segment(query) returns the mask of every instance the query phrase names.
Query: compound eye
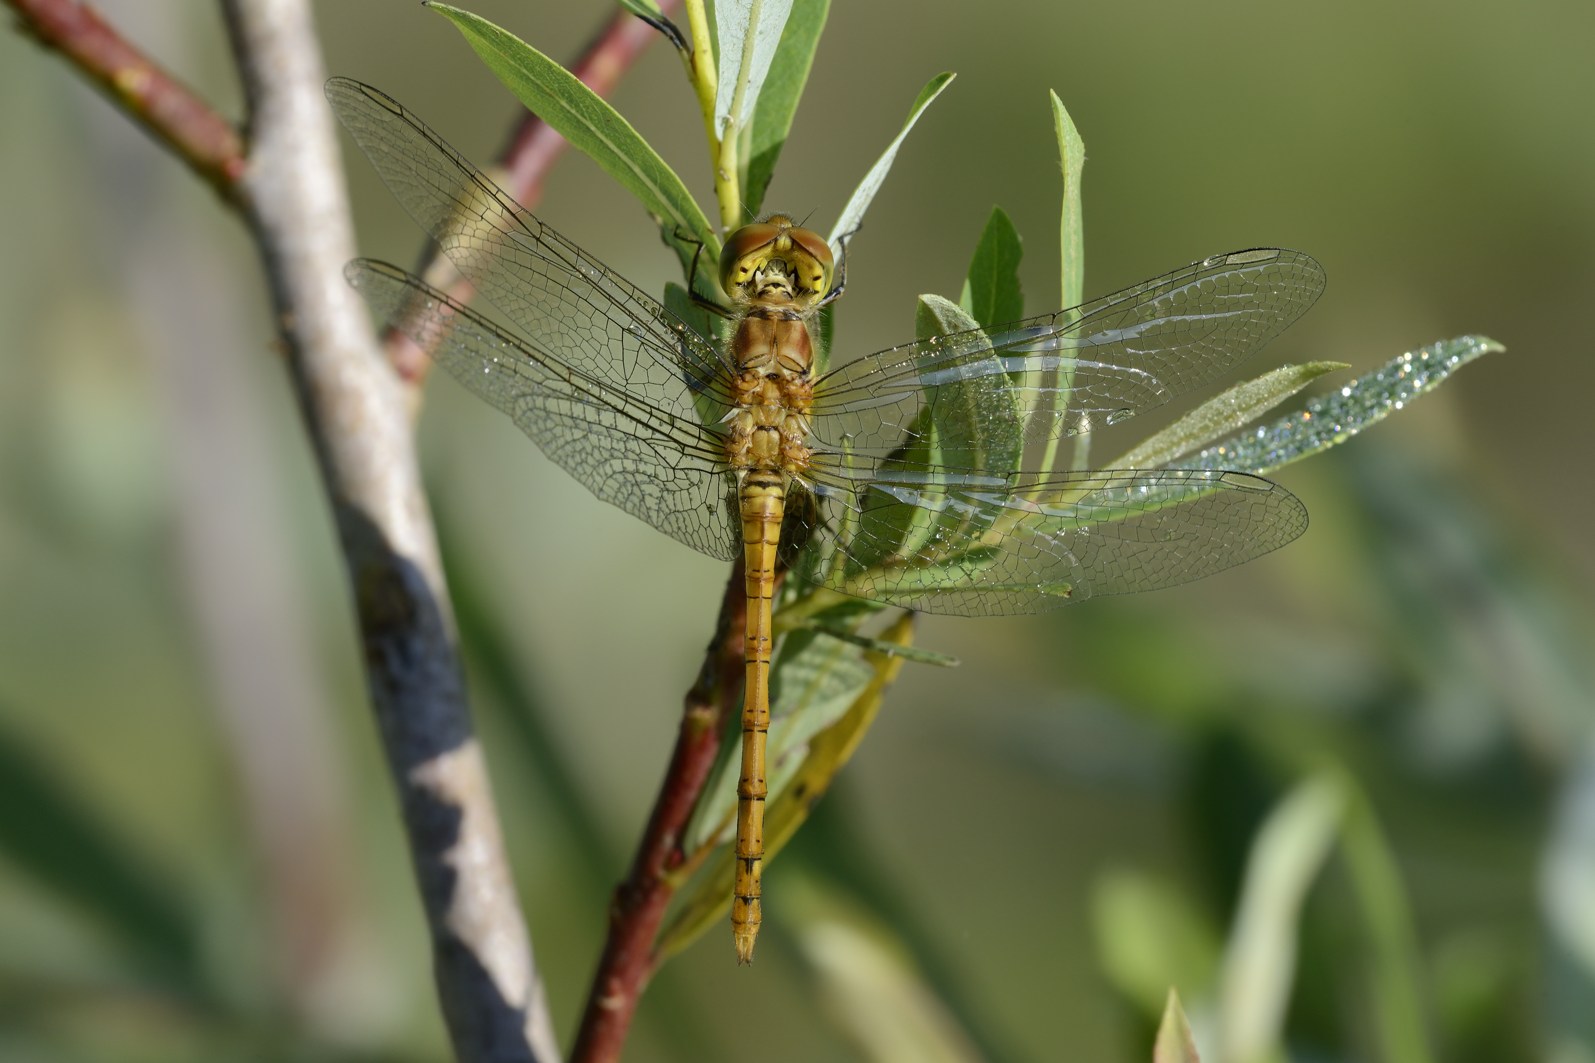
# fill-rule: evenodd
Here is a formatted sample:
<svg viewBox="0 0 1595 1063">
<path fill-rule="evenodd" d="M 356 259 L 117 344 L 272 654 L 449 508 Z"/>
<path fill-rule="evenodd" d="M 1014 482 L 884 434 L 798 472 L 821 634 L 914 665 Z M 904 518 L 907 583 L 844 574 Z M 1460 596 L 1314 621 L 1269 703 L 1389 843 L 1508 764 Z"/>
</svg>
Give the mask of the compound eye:
<svg viewBox="0 0 1595 1063">
<path fill-rule="evenodd" d="M 787 230 L 787 235 L 805 254 L 798 267 L 801 271 L 800 279 L 805 287 L 819 295 L 823 295 L 830 290 L 834 275 L 834 258 L 829 245 L 817 232 L 803 228 L 794 227 Z"/>
<path fill-rule="evenodd" d="M 750 281 L 765 257 L 759 254 L 779 237 L 781 230 L 777 225 L 766 223 L 756 223 L 738 228 L 726 240 L 719 261 L 719 276 L 722 287 L 727 293 L 732 293 L 741 285 Z"/>
</svg>

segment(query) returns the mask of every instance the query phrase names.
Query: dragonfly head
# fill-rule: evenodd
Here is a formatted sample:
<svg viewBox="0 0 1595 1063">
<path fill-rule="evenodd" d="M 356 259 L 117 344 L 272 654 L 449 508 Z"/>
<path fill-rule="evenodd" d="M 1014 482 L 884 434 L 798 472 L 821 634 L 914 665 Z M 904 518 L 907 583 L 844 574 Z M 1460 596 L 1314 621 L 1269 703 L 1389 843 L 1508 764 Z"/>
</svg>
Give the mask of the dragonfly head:
<svg viewBox="0 0 1595 1063">
<path fill-rule="evenodd" d="M 834 260 L 829 246 L 816 232 L 795 225 L 789 216 L 775 214 L 760 222 L 739 228 L 727 239 L 720 258 L 720 280 L 726 293 L 738 303 L 767 302 L 794 304 L 800 309 L 815 305 L 830 289 L 834 278 Z"/>
</svg>

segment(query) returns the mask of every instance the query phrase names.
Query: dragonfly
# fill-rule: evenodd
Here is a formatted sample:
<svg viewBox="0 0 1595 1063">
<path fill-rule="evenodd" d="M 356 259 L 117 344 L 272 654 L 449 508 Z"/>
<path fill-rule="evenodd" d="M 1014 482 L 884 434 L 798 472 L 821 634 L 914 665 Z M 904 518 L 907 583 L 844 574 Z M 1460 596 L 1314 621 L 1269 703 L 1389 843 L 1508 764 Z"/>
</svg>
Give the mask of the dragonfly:
<svg viewBox="0 0 1595 1063">
<path fill-rule="evenodd" d="M 360 258 L 345 273 L 374 309 L 472 392 L 503 412 L 552 459 L 596 495 L 713 559 L 744 562 L 745 662 L 731 921 L 737 961 L 750 963 L 762 918 L 763 830 L 774 588 L 790 571 L 806 584 L 904 609 L 968 616 L 1035 612 L 1095 597 L 1153 590 L 1195 580 L 1280 548 L 1306 529 L 1306 508 L 1288 490 L 1247 472 L 1156 469 L 1043 471 L 1034 455 L 1064 438 L 1118 423 L 1206 384 L 1268 343 L 1307 310 L 1323 290 L 1324 272 L 1309 255 L 1276 247 L 1218 254 L 1073 309 L 1007 324 L 930 336 L 818 371 L 816 318 L 842 293 L 844 257 L 818 235 L 780 214 L 731 232 L 717 265 L 730 341 L 718 343 L 527 211 L 409 111 L 375 88 L 338 77 L 326 89 L 333 110 L 396 197 L 501 318 L 494 318 L 393 265 Z"/>
</svg>

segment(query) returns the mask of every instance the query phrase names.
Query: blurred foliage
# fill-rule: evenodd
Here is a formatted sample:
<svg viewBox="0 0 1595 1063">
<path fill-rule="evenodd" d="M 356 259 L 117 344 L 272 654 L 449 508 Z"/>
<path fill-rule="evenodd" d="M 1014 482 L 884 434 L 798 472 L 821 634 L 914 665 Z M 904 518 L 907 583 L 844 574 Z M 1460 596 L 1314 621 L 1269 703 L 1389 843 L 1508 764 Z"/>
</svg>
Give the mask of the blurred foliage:
<svg viewBox="0 0 1595 1063">
<path fill-rule="evenodd" d="M 963 76 L 917 129 L 855 244 L 844 335 L 867 350 L 903 338 L 917 292 L 956 287 L 995 199 L 1031 234 L 1056 218 L 1056 156 L 1043 93 L 1056 87 L 1092 144 L 1090 294 L 1219 247 L 1271 240 L 1312 249 L 1330 269 L 1330 294 L 1272 353 L 1351 360 L 1361 372 L 1431 336 L 1478 328 L 1511 344 L 1391 425 L 1284 477 L 1314 513 L 1305 539 L 1247 570 L 1141 600 L 1099 602 L 1037 621 L 926 624 L 922 642 L 963 658 L 961 670 L 908 666 L 866 748 L 767 878 L 774 918 L 757 969 L 737 972 L 714 938 L 673 962 L 645 997 L 630 1059 L 869 1058 L 835 993 L 865 975 L 959 1028 L 969 1050 L 987 1059 L 1147 1060 L 1163 1010 L 1156 969 L 1164 964 L 1205 1047 L 1264 825 L 1301 785 L 1329 771 L 1349 795 L 1326 864 L 1306 880 L 1281 1031 L 1292 1059 L 1415 1059 L 1389 988 L 1408 984 L 1432 1059 L 1591 1059 L 1595 961 L 1595 744 L 1591 740 L 1590 493 L 1582 488 L 1590 335 L 1582 294 L 1595 276 L 1595 143 L 1567 132 L 1590 127 L 1595 75 L 1583 54 L 1595 14 L 1566 6 L 1300 9 L 1241 3 L 1122 12 L 1041 5 L 956 5 L 916 20 L 844 4 L 834 11 L 771 191 L 781 207 L 836 209 L 929 73 L 955 65 Z M 409 873 L 362 695 L 342 580 L 290 397 L 268 349 L 256 271 L 231 219 L 52 60 L 9 37 L 0 42 L 0 179 L 8 240 L 0 265 L 0 680 L 0 1057 L 8 1060 L 445 1059 Z M 647 806 L 724 574 L 592 504 L 516 436 L 438 391 L 427 442 L 472 668 L 472 679 L 529 916 L 556 1013 L 573 1022 L 603 927 L 608 892 Z M 482 159 L 508 120 L 509 103 L 431 16 L 353 3 L 322 11 L 331 66 L 461 120 Z M 549 184 L 549 216 L 654 291 L 670 270 L 639 212 L 574 159 Z M 674 55 L 656 48 L 616 100 L 695 188 L 706 187 Z M 128 29 L 219 101 L 234 95 L 215 15 L 175 7 Z M 572 55 L 600 15 L 479 5 L 557 58 Z M 249 731 L 238 724 L 240 655 L 288 694 Z M 372 239 L 413 257 L 415 240 L 367 182 L 358 199 Z M 210 566 L 195 510 L 248 517 Z M 1045 253 L 1025 266 L 1030 291 L 1057 290 Z M 281 571 L 279 612 L 252 574 Z"/>
</svg>

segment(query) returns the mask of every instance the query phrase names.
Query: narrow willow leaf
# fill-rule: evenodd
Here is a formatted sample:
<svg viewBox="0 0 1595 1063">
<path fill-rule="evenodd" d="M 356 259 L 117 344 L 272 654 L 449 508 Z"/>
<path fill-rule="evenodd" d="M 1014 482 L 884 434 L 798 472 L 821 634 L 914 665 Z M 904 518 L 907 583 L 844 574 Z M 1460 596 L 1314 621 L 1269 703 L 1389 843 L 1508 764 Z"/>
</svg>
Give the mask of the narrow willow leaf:
<svg viewBox="0 0 1595 1063">
<path fill-rule="evenodd" d="M 715 120 L 717 135 L 724 136 L 733 119 L 738 130 L 746 127 L 755 108 L 792 8 L 792 0 L 721 0 L 715 6 L 718 41 L 718 77 L 716 89 Z"/>
<path fill-rule="evenodd" d="M 866 914 L 847 892 L 808 877 L 791 876 L 782 880 L 782 913 L 789 913 L 799 951 L 809 968 L 812 991 L 837 1031 L 864 1050 L 858 1058 L 871 1061 L 911 1061 L 915 1063 L 979 1063 L 985 1056 L 970 1030 L 961 1025 L 951 1001 L 938 992 L 938 986 L 917 961 L 910 939 L 897 935 L 891 926 Z"/>
<path fill-rule="evenodd" d="M 1306 893 L 1327 860 L 1346 809 L 1346 793 L 1338 780 L 1323 774 L 1301 784 L 1284 799 L 1263 824 L 1251 849 L 1235 922 L 1226 952 L 1219 999 L 1219 1058 L 1244 1063 L 1260 1063 L 1273 1059 L 1281 1047 L 1284 1015 L 1295 973 L 1298 924 Z"/>
<path fill-rule="evenodd" d="M 1083 304 L 1084 260 L 1081 179 L 1085 157 L 1084 145 L 1072 120 L 1056 93 L 1049 91 L 1063 180 L 1061 213 L 1060 217 L 1061 305 L 1069 311 Z M 1072 390 L 1074 368 L 1071 364 L 1059 374 L 1051 416 L 1062 419 Z M 1084 470 L 1090 462 L 1090 433 L 1082 433 L 1073 437 L 1072 455 L 1068 466 L 1075 470 Z M 1063 436 L 1050 440 L 1041 463 L 1043 472 L 1059 470 Z"/>
<path fill-rule="evenodd" d="M 719 243 L 708 220 L 678 176 L 619 113 L 563 67 L 503 29 L 475 15 L 441 3 L 427 5 L 454 23 L 488 68 L 527 106 L 635 195 L 649 213 L 658 218 L 664 231 L 687 234 L 718 254 Z M 689 261 L 690 253 L 677 246 L 677 252 Z"/>
<path fill-rule="evenodd" d="M 1402 354 L 1371 375 L 1352 382 L 1327 395 L 1309 400 L 1302 411 L 1220 442 L 1170 466 L 1185 469 L 1231 469 L 1262 474 L 1337 445 L 1437 387 L 1450 373 L 1484 354 L 1505 349 L 1501 344 L 1484 336 L 1463 336 Z"/>
<path fill-rule="evenodd" d="M 1398 861 L 1387 837 L 1381 829 L 1368 796 L 1349 779 L 1343 781 L 1350 799 L 1341 834 L 1344 860 L 1371 948 L 1367 993 L 1382 1058 L 1412 1063 L 1430 1063 L 1437 1057 L 1430 1040 L 1424 1008 L 1423 959 Z"/>
<path fill-rule="evenodd" d="M 1083 248 L 1083 215 L 1081 182 L 1085 153 L 1083 142 L 1072 120 L 1055 92 L 1049 92 L 1063 175 L 1063 189 L 1060 234 L 1062 273 L 1062 306 L 1068 309 L 1083 304 L 1084 257 Z"/>
<path fill-rule="evenodd" d="M 745 156 L 744 205 L 750 217 L 758 217 L 778 159 L 788 135 L 796 109 L 812 67 L 819 40 L 827 18 L 830 0 L 795 0 L 752 118 L 748 148 Z"/>
<path fill-rule="evenodd" d="M 1020 236 L 1009 216 L 999 207 L 994 207 L 979 240 L 970 265 L 960 300 L 961 308 L 981 326 L 985 328 L 1016 321 L 1023 317 L 1023 294 L 1018 271 L 1023 252 Z"/>
<path fill-rule="evenodd" d="M 765 850 L 767 863 L 781 850 L 807 818 L 810 810 L 849 759 L 879 712 L 887 687 L 893 682 L 904 664 L 904 657 L 899 653 L 891 655 L 865 654 L 873 673 L 840 718 L 814 737 L 800 766 L 778 794 L 773 790 L 765 821 Z M 687 946 L 709 926 L 720 921 L 729 906 L 733 884 L 732 848 L 724 845 L 679 912 L 658 939 L 657 955 L 668 958 Z M 914 614 L 903 614 L 881 636 L 881 640 L 906 646 L 912 639 Z"/>
<path fill-rule="evenodd" d="M 882 185 L 894 162 L 896 154 L 908 134 L 928 107 L 956 76 L 953 72 L 944 72 L 931 79 L 916 98 L 904 126 L 856 188 L 827 240 L 839 259 L 843 252 L 840 242 L 857 231 L 870 204 Z"/>
<path fill-rule="evenodd" d="M 1099 966 L 1115 990 L 1150 1021 L 1165 1007 L 1170 980 L 1198 993 L 1207 991 L 1223 951 L 1220 935 L 1209 916 L 1185 893 L 1167 881 L 1139 871 L 1120 870 L 1104 874 L 1093 884 L 1091 914 Z"/>
<path fill-rule="evenodd" d="M 828 626 L 822 623 L 811 623 L 804 626 L 816 632 L 880 654 L 900 656 L 911 662 L 941 667 L 957 667 L 960 662 L 956 657 L 921 647 L 901 645 L 866 636 L 850 630 Z"/>
<path fill-rule="evenodd" d="M 1153 1063 L 1200 1063 L 1193 1033 L 1181 1005 L 1177 992 L 1170 987 L 1167 1001 L 1154 1046 Z"/>
<path fill-rule="evenodd" d="M 1319 377 L 1349 367 L 1346 363 L 1322 361 L 1281 367 L 1252 380 L 1235 385 L 1149 438 L 1106 467 L 1118 469 L 1144 469 L 1161 467 L 1211 442 L 1224 434 L 1238 430 L 1288 398 Z"/>
</svg>

